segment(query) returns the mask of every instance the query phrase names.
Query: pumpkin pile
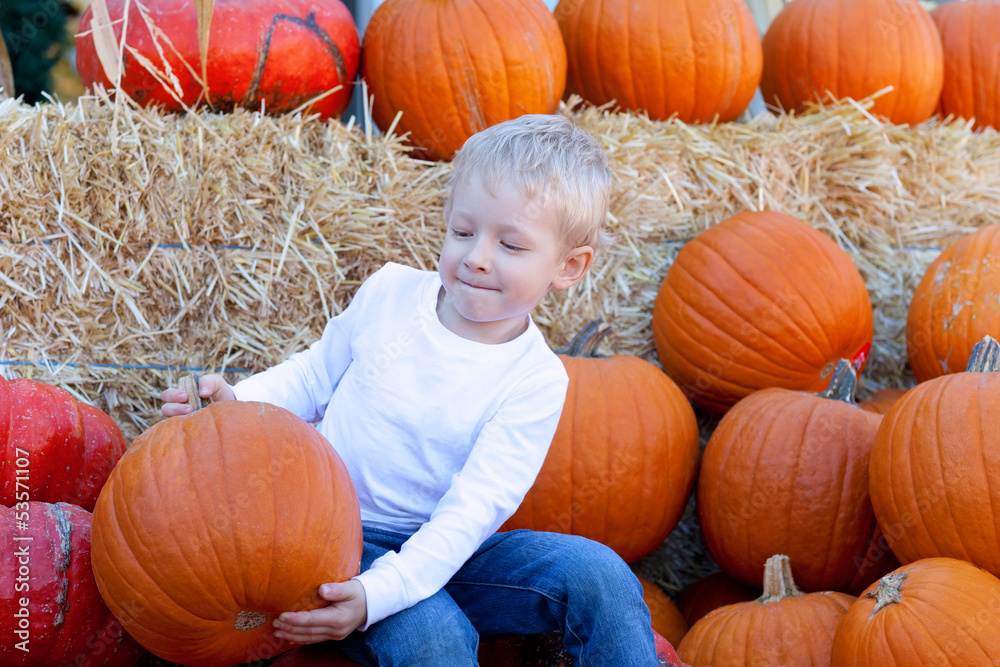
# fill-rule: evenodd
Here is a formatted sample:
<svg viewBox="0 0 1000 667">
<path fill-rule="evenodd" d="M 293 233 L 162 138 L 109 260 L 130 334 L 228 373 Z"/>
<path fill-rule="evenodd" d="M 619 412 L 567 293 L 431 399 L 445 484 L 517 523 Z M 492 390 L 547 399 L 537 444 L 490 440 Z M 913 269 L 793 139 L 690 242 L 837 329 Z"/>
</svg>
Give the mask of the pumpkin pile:
<svg viewBox="0 0 1000 667">
<path fill-rule="evenodd" d="M 86 86 L 121 90 L 137 103 L 177 111 L 204 106 L 224 112 L 239 107 L 276 113 L 307 111 L 328 119 L 342 113 L 350 101 L 358 72 L 371 94 L 371 118 L 383 131 L 404 136 L 420 159 L 449 160 L 471 134 L 527 113 L 553 113 L 564 96 L 573 92 L 589 103 L 694 123 L 734 121 L 746 110 L 759 85 L 764 101 L 778 111 L 801 112 L 818 102 L 876 97 L 870 112 L 894 123 L 918 124 L 936 113 L 974 119 L 977 127 L 996 126 L 1000 111 L 994 32 L 1000 2 L 984 0 L 950 3 L 929 13 L 915 0 L 795 0 L 784 5 L 761 39 L 745 0 L 561 0 L 552 13 L 542 0 L 384 0 L 371 17 L 361 41 L 349 9 L 339 0 L 157 0 L 145 3 L 103 0 L 84 12 L 77 41 L 77 67 Z"/>
</svg>

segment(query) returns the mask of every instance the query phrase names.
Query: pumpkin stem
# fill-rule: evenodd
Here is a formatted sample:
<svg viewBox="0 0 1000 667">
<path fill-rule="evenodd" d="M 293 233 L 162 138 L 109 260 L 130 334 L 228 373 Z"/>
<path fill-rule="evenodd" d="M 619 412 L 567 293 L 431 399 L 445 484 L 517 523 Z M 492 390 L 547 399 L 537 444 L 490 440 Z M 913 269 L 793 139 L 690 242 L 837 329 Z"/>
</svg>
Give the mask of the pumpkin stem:
<svg viewBox="0 0 1000 667">
<path fill-rule="evenodd" d="M 761 603 L 770 603 L 779 601 L 786 598 L 793 598 L 802 595 L 802 591 L 796 587 L 792 574 L 789 556 L 780 554 L 770 557 L 765 564 L 763 594 L 756 602 Z"/>
<path fill-rule="evenodd" d="M 876 599 L 876 604 L 872 611 L 872 616 L 888 605 L 902 602 L 900 592 L 903 580 L 906 578 L 906 571 L 899 574 L 891 574 L 883 576 L 879 581 L 876 590 L 868 592 L 865 597 Z"/>
<path fill-rule="evenodd" d="M 177 387 L 187 393 L 188 399 L 188 403 L 192 408 L 193 412 L 205 407 L 209 404 L 200 397 L 199 387 L 200 375 L 194 374 L 181 377 L 177 383 Z"/>
<path fill-rule="evenodd" d="M 597 354 L 596 350 L 601 341 L 612 331 L 610 325 L 604 323 L 602 319 L 598 318 L 591 321 L 566 345 L 555 350 L 556 354 L 574 357 L 601 358 L 605 355 Z"/>
<path fill-rule="evenodd" d="M 1000 342 L 988 335 L 979 342 L 973 348 L 967 367 L 966 371 L 971 373 L 976 372 L 981 373 L 996 372 L 1000 372 Z"/>
<path fill-rule="evenodd" d="M 827 389 L 817 395 L 822 398 L 837 400 L 856 405 L 857 376 L 852 363 L 848 360 L 842 358 L 837 365 Z"/>
</svg>

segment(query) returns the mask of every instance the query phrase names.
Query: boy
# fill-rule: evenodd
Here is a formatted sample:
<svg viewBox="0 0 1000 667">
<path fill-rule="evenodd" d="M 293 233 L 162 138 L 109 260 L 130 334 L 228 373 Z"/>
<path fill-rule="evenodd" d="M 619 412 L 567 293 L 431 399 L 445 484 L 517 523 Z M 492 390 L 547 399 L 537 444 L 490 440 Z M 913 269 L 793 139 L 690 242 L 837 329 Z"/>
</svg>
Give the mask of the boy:
<svg viewBox="0 0 1000 667">
<path fill-rule="evenodd" d="M 365 542 L 360 575 L 347 582 L 322 584 L 319 592 L 331 605 L 317 610 L 284 613 L 274 622 L 277 635 L 301 644 L 335 639 L 350 657 L 366 665 L 475 666 L 479 637 L 562 631 L 575 665 L 646 666 L 657 665 L 649 616 L 638 580 L 616 554 L 601 544 L 579 537 L 531 531 L 495 532 L 517 508 L 540 469 L 557 426 L 569 382 L 565 370 L 530 317 L 530 311 L 551 291 L 569 288 L 585 276 L 601 243 L 611 177 L 605 154 L 591 136 L 560 115 L 526 115 L 471 136 L 455 158 L 452 188 L 445 210 L 447 233 L 435 273 L 388 263 L 364 282 L 347 308 L 328 323 L 320 340 L 277 366 L 230 387 L 218 374 L 203 377 L 198 390 L 203 398 L 267 401 L 317 424 L 345 462 L 359 495 Z M 162 393 L 164 416 L 188 413 L 184 391 L 170 388 Z"/>
</svg>

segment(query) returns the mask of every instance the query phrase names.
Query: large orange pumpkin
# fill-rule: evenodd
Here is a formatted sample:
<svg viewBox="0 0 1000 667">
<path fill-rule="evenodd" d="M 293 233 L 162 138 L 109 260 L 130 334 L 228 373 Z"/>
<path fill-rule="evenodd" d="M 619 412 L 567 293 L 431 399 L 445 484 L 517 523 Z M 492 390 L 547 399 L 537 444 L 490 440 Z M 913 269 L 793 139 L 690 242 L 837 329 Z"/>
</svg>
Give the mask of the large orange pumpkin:
<svg viewBox="0 0 1000 667">
<path fill-rule="evenodd" d="M 916 0 L 792 0 L 777 14 L 763 38 L 763 70 L 761 88 L 765 103 L 778 106 L 787 111 L 803 110 L 807 102 L 828 101 L 828 97 L 863 99 L 891 85 L 893 90 L 875 100 L 872 112 L 900 124 L 917 124 L 929 118 L 935 111 L 943 84 L 943 57 L 940 37 L 932 19 Z"/>
<path fill-rule="evenodd" d="M 787 553 L 795 568 L 796 579 L 806 591 L 843 590 L 852 582 L 868 549 L 876 524 L 868 494 L 868 465 L 872 445 L 881 417 L 860 409 L 853 401 L 855 378 L 849 363 L 843 360 L 828 391 L 819 395 L 782 389 L 766 389 L 753 394 L 736 404 L 718 424 L 703 453 L 698 485 L 698 509 L 706 544 L 721 568 L 736 579 L 760 587 L 764 561 L 775 553 Z"/>
<path fill-rule="evenodd" d="M 284 409 L 263 403 L 224 401 L 187 415 L 161 421 L 138 437 L 116 467 L 97 501 L 93 523 L 93 569 L 101 594 L 127 631 L 155 655 L 190 666 L 229 665 L 272 657 L 291 645 L 273 635 L 272 620 L 281 612 L 315 608 L 327 604 L 317 595 L 320 583 L 347 580 L 359 572 L 362 543 L 359 504 L 347 470 L 334 450 L 316 429 Z"/>
<path fill-rule="evenodd" d="M 653 364 L 630 355 L 596 356 L 595 348 L 606 331 L 598 320 L 590 323 L 566 348 L 558 351 L 570 378 L 564 410 L 542 469 L 516 513 L 500 529 L 505 530 L 523 528 L 579 535 L 604 543 L 630 564 L 660 545 L 680 519 L 692 491 L 699 452 L 699 433 L 695 413 L 678 387 Z"/>
<path fill-rule="evenodd" d="M 966 372 L 948 375 L 920 383 L 897 401 L 885 416 L 877 432 L 871 459 L 871 497 L 874 511 L 892 549 L 902 563 L 928 557 L 947 556 L 972 562 L 1000 576 L 1000 522 L 997 518 L 1000 489 L 1000 343 L 988 337 L 975 347 Z"/>
<path fill-rule="evenodd" d="M 943 45 L 944 83 L 940 99 L 940 113 L 968 119 L 975 118 L 977 128 L 988 126 L 1000 129 L 1000 58 L 997 34 L 1000 29 L 1000 3 L 995 0 L 966 0 L 962 2 L 952 2 L 938 6 L 930 14 L 939 30 Z"/>
<path fill-rule="evenodd" d="M 665 119 L 675 114 L 684 122 L 732 121 L 748 107 L 760 80 L 762 61 L 760 38 L 751 12 L 743 0 L 560 0 L 555 10 L 566 46 L 568 63 L 568 89 L 598 106 L 615 100 L 619 108 L 646 112 L 651 118 Z"/>
<path fill-rule="evenodd" d="M 542 0 L 387 0 L 376 9 L 365 30 L 361 71 L 373 100 L 372 115 L 377 125 L 386 132 L 392 126 L 396 134 L 408 133 L 408 141 L 417 148 L 415 156 L 439 160 L 451 159 L 468 137 L 495 124 L 527 114 L 554 112 L 565 89 L 566 53 L 556 20 Z"/>
<path fill-rule="evenodd" d="M 763 595 L 755 601 L 737 603 L 716 609 L 702 618 L 691 628 L 678 647 L 679 658 L 693 667 L 743 667 L 753 665 L 780 665 L 784 667 L 811 667 L 829 664 L 830 649 L 837 625 L 855 598 L 846 594 L 828 591 L 804 594 L 796 587 L 787 555 L 777 555 L 768 559 L 765 566 Z"/>
<path fill-rule="evenodd" d="M 1000 580 L 972 564 L 949 558 L 928 558 L 902 566 L 873 585 L 851 605 L 837 629 L 833 644 L 832 667 L 889 667 L 915 665 L 941 667 L 990 667 L 1000 664 L 1000 620 Z"/>
<path fill-rule="evenodd" d="M 207 52 L 208 99 L 199 80 L 202 74 L 197 15 L 193 0 L 155 0 L 140 10 L 140 3 L 129 0 L 105 0 L 117 40 L 121 39 L 124 11 L 129 5 L 128 26 L 121 85 L 123 91 L 144 106 L 161 106 L 168 111 L 178 111 L 201 103 L 227 112 L 240 107 L 277 113 L 288 113 L 315 99 L 308 109 L 324 118 L 338 115 L 349 105 L 360 58 L 360 41 L 351 13 L 340 0 L 215 0 Z M 88 7 L 82 18 L 76 42 L 78 70 L 88 88 L 99 82 L 109 90 L 114 87 L 101 65 L 92 33 L 92 7 Z M 144 58 L 160 73 L 155 77 L 139 59 Z M 163 35 L 155 40 L 146 19 Z"/>
<path fill-rule="evenodd" d="M 820 232 L 789 216 L 774 212 L 746 212 L 709 227 L 683 246 L 668 270 L 655 301 L 652 324 L 655 344 L 662 367 L 681 387 L 696 406 L 720 415 L 738 400 L 756 390 L 769 387 L 821 391 L 829 384 L 834 368 L 841 358 L 853 360 L 859 373 L 865 365 L 873 334 L 872 306 L 864 281 L 848 254 Z"/>
<path fill-rule="evenodd" d="M 967 235 L 945 248 L 929 266 L 917 287 L 910 303 L 907 322 L 907 348 L 910 364 L 918 381 L 922 382 L 944 374 L 960 372 L 965 369 L 973 346 L 986 335 L 1000 336 L 1000 224 L 994 224 Z"/>
</svg>

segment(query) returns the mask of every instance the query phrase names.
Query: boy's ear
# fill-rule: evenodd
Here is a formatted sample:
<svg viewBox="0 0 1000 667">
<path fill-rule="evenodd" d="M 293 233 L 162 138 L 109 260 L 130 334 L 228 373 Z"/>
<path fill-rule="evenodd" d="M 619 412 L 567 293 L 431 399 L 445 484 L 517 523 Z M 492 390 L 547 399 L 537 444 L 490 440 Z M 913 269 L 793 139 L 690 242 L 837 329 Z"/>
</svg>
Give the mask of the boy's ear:
<svg viewBox="0 0 1000 667">
<path fill-rule="evenodd" d="M 579 282 L 584 276 L 594 261 L 594 249 L 590 246 L 580 246 L 570 250 L 564 259 L 552 283 L 551 289 L 555 291 L 569 288 Z"/>
</svg>

